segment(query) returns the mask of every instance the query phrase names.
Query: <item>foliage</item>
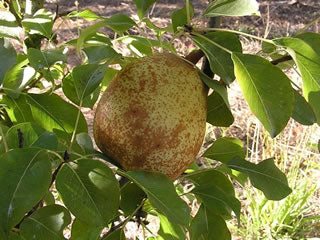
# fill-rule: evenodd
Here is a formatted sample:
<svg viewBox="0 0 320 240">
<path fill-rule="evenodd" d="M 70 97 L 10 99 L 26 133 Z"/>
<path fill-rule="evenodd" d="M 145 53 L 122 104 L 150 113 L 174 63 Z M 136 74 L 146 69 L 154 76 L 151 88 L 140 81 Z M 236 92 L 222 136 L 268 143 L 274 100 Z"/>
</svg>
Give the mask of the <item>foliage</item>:
<svg viewBox="0 0 320 240">
<path fill-rule="evenodd" d="M 194 23 L 194 10 L 192 4 L 187 0 L 185 7 L 173 12 L 171 24 L 165 28 L 159 28 L 146 16 L 149 8 L 157 1 L 151 0 L 135 0 L 139 22 L 119 13 L 109 17 L 100 16 L 89 10 L 71 12 L 66 16 L 55 15 L 42 7 L 30 15 L 26 13 L 26 7 L 19 1 L 5 1 L 0 6 L 0 102 L 0 239 L 65 239 L 63 232 L 71 223 L 71 239 L 124 239 L 124 227 L 132 220 L 147 229 L 147 216 L 152 215 L 160 218 L 160 229 L 155 239 L 185 239 L 187 235 L 192 239 L 231 239 L 231 234 L 225 222 L 235 216 L 240 225 L 240 213 L 241 203 L 236 196 L 233 183 L 237 180 L 242 186 L 247 180 L 270 200 L 280 200 L 289 195 L 291 191 L 285 174 L 278 169 L 273 158 L 262 160 L 256 164 L 247 160 L 242 142 L 238 139 L 224 137 L 217 140 L 202 156 L 220 163 L 218 168 L 201 169 L 194 163 L 187 172 L 174 182 L 161 173 L 140 171 L 127 172 L 112 159 L 96 150 L 88 133 L 88 126 L 82 111 L 83 107 L 93 108 L 101 91 L 105 89 L 117 70 L 114 66 L 123 67 L 135 58 L 151 54 L 155 51 L 170 51 L 177 54 L 172 42 L 182 35 L 189 37 L 208 61 L 214 79 L 199 70 L 200 78 L 213 92 L 208 97 L 207 122 L 215 126 L 229 127 L 234 120 L 228 101 L 228 86 L 237 81 L 252 112 L 263 125 L 272 138 L 281 133 L 291 118 L 302 124 L 320 124 L 320 34 L 306 32 L 295 36 L 275 39 L 265 39 L 228 29 L 214 28 L 202 28 Z M 208 5 L 201 17 L 259 15 L 257 2 L 253 0 L 217 0 Z M 56 33 L 52 29 L 59 17 L 78 18 L 95 22 L 81 32 L 77 38 L 65 43 L 56 44 Z M 243 53 L 238 34 L 243 34 L 263 42 L 262 51 L 255 55 Z M 286 76 L 279 64 L 292 59 L 302 78 L 302 91 L 294 81 Z M 65 53 L 68 47 L 74 47 L 82 58 L 82 63 L 70 70 Z M 131 35 L 131 29 L 138 29 L 141 33 L 143 25 L 155 35 L 153 39 L 143 36 Z M 115 45 L 120 42 L 125 43 L 132 55 L 126 57 L 116 50 Z M 105 26 L 115 34 L 113 39 L 100 31 Z M 189 203 L 199 206 L 197 213 L 191 214 Z M 279 58 L 271 60 L 275 55 L 284 52 Z M 166 41 L 165 34 L 170 35 L 172 40 Z M 195 65 L 199 59 L 189 61 Z"/>
</svg>

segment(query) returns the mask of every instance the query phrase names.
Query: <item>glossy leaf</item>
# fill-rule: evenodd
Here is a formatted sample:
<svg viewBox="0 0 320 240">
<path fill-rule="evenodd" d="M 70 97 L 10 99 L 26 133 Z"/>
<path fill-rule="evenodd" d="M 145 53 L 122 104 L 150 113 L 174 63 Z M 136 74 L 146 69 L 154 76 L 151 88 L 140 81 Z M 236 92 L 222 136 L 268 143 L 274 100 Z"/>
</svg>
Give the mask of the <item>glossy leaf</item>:
<svg viewBox="0 0 320 240">
<path fill-rule="evenodd" d="M 71 217 L 69 211 L 60 205 L 49 205 L 39 209 L 30 216 L 25 219 L 22 223 L 20 227 L 20 231 L 22 236 L 26 239 L 37 239 L 58 240 L 64 240 L 63 234 L 63 230 L 69 225 L 71 221 Z"/>
<path fill-rule="evenodd" d="M 33 48 L 29 48 L 27 51 L 27 55 L 31 66 L 37 71 L 38 71 L 44 68 L 48 68 L 54 64 L 54 63 L 62 61 L 62 62 L 66 62 L 67 60 L 66 56 L 67 55 L 63 54 L 62 50 L 40 50 Z"/>
<path fill-rule="evenodd" d="M 215 91 L 207 97 L 207 117 L 206 121 L 214 126 L 224 127 L 228 127 L 229 126 L 234 122 L 234 118 L 229 108 L 228 108 L 220 94 Z"/>
<path fill-rule="evenodd" d="M 111 28 L 111 29 L 119 34 L 123 34 L 122 33 L 127 31 L 134 26 L 136 26 L 136 24 L 131 18 L 126 15 L 122 14 L 114 14 L 109 18 L 104 20 L 104 24 L 105 23 L 107 27 Z"/>
<path fill-rule="evenodd" d="M 44 9 L 39 9 L 32 17 L 24 18 L 21 23 L 23 27 L 31 34 L 39 34 L 44 36 L 49 39 L 51 37 L 53 24 L 53 17 L 52 13 Z"/>
<path fill-rule="evenodd" d="M 95 13 L 91 10 L 89 9 L 85 9 L 85 10 L 78 12 L 79 11 L 74 11 L 68 14 L 68 17 L 73 18 L 71 17 L 82 18 L 88 21 L 92 21 L 100 19 L 102 19 L 104 18 L 100 16 Z"/>
<path fill-rule="evenodd" d="M 33 145 L 39 137 L 39 136 L 45 132 L 45 130 L 39 126 L 33 123 L 28 122 L 24 122 L 24 123 L 17 124 L 10 128 L 7 133 L 6 135 L 6 139 L 7 143 L 9 149 L 19 148 L 19 142 L 18 131 L 22 134 L 23 140 L 23 147 L 29 147 Z"/>
<path fill-rule="evenodd" d="M 132 182 L 128 182 L 128 183 L 124 185 L 121 189 L 121 196 L 120 207 L 126 216 L 128 216 L 133 213 L 140 204 L 142 200 L 146 197 L 146 195 L 143 190 L 136 185 L 136 184 Z"/>
<path fill-rule="evenodd" d="M 90 64 L 94 64 L 99 63 L 102 61 L 109 60 L 116 57 L 120 57 L 121 55 L 115 51 L 112 47 L 106 45 L 102 45 L 100 46 L 90 46 L 83 49 L 87 56 L 89 65 Z"/>
<path fill-rule="evenodd" d="M 105 71 L 107 67 L 106 65 L 90 64 L 86 64 L 88 65 L 81 65 L 74 68 L 72 72 L 72 77 L 74 81 L 74 84 L 75 88 L 78 98 L 80 101 L 89 95 L 98 87 L 102 80 L 104 76 Z"/>
<path fill-rule="evenodd" d="M 6 105 L 6 109 L 11 121 L 16 124 L 16 123 L 27 122 L 34 122 L 33 117 L 32 115 L 30 106 L 29 106 L 27 101 L 27 97 L 23 95 L 21 95 L 17 98 L 12 98 L 8 96 L 3 96 L 3 98 L 1 102 Z"/>
<path fill-rule="evenodd" d="M 303 93 L 309 103 L 312 107 L 317 118 L 317 123 L 320 124 L 320 73 L 319 69 L 320 67 L 320 60 L 319 49 L 316 45 L 320 43 L 320 39 L 313 38 L 308 40 L 304 40 L 297 38 L 293 38 L 287 37 L 273 40 L 276 44 L 287 48 L 288 53 L 290 54 L 296 63 L 301 73 L 303 82 Z"/>
<path fill-rule="evenodd" d="M 72 105 L 66 102 L 56 94 L 50 94 L 52 95 L 47 94 L 28 94 L 28 102 L 31 107 L 32 114 L 34 119 L 36 123 L 48 131 L 53 132 L 53 129 L 57 129 L 62 130 L 68 133 L 72 133 L 74 129 L 78 113 L 78 109 Z M 86 121 L 82 113 L 80 113 L 78 125 L 76 132 L 88 132 Z"/>
<path fill-rule="evenodd" d="M 133 0 L 133 1 L 135 4 L 137 9 L 137 13 L 140 20 L 145 16 L 147 11 L 151 5 L 152 5 L 157 1 L 155 0 Z"/>
<path fill-rule="evenodd" d="M 223 32 L 211 32 L 206 34 L 202 37 L 196 36 L 191 36 L 192 39 L 196 44 L 205 54 L 209 61 L 212 72 L 220 76 L 223 81 L 227 84 L 229 84 L 233 82 L 235 78 L 234 71 L 234 65 L 230 53 L 229 53 L 213 44 L 212 42 L 216 43 L 233 52 L 237 52 L 242 53 L 242 47 L 240 42 L 237 36 L 231 33 Z"/>
<path fill-rule="evenodd" d="M 3 87 L 4 87 L 11 90 L 6 90 L 9 96 L 14 97 L 12 98 L 17 98 L 19 97 L 19 93 L 28 85 L 35 75 L 35 71 L 36 70 L 31 67 L 25 65 L 29 64 L 27 58 L 26 60 L 19 62 L 6 72 L 6 73 L 3 80 Z"/>
<path fill-rule="evenodd" d="M 170 221 L 169 221 L 167 217 L 161 214 L 158 214 L 158 216 L 160 220 L 160 228 L 158 232 L 159 237 L 156 239 L 161 240 L 168 240 L 166 239 L 175 240 L 185 240 L 186 238 L 186 236 L 184 228 L 180 225 L 173 223 Z"/>
<path fill-rule="evenodd" d="M 7 40 L 3 38 L 0 38 L 0 60 L 1 64 L 0 73 L 0 85 L 2 84 L 5 73 L 13 66 L 16 61 L 16 52 L 11 43 Z"/>
<path fill-rule="evenodd" d="M 224 137 L 217 139 L 205 152 L 202 156 L 215 160 L 216 160 L 226 164 L 229 161 L 234 157 L 237 156 L 244 158 L 245 157 L 245 153 L 244 149 L 243 144 L 239 139 L 230 137 Z"/>
<path fill-rule="evenodd" d="M 232 210 L 240 221 L 240 211 L 241 205 L 238 199 L 235 198 L 235 194 L 234 189 L 232 184 L 226 176 L 222 173 L 218 171 L 212 169 L 212 170 L 196 172 L 187 177 L 190 180 L 195 183 L 195 187 L 192 191 L 192 193 L 196 194 L 202 201 L 204 205 L 214 213 L 226 217 L 230 217 Z"/>
<path fill-rule="evenodd" d="M 280 133 L 286 125 L 291 116 L 293 108 L 294 96 L 293 90 L 291 86 L 290 81 L 286 75 L 277 67 L 271 64 L 270 62 L 260 56 L 237 53 L 233 53 L 232 56 L 235 66 L 235 74 L 242 90 L 244 96 L 251 110 L 260 121 L 273 138 Z"/>
<path fill-rule="evenodd" d="M 0 12 L 0 23 L 1 21 L 0 30 L 0 37 L 4 37 L 13 38 L 19 40 L 20 36 L 21 33 L 22 35 L 22 29 L 18 24 L 15 17 L 12 13 L 8 11 L 3 10 L 1 11 Z"/>
<path fill-rule="evenodd" d="M 94 152 L 95 151 L 94 148 L 92 140 L 90 136 L 86 133 L 80 133 L 76 135 L 76 141 L 78 144 L 82 149 L 85 154 L 90 154 Z"/>
<path fill-rule="evenodd" d="M 312 108 L 309 104 L 305 99 L 304 97 L 299 94 L 295 89 L 294 92 L 295 99 L 294 104 L 294 108 L 292 113 L 292 117 L 293 119 L 301 124 L 306 125 L 311 125 L 317 122 L 317 120 L 314 113 Z"/>
<path fill-rule="evenodd" d="M 26 213 L 32 209 L 44 196 L 48 188 L 51 181 L 51 165 L 46 152 L 35 148 L 28 148 L 24 149 L 15 149 L 1 155 L 0 168 L 0 226 L 6 233 L 20 221 Z"/>
<path fill-rule="evenodd" d="M 77 89 L 76 91 L 75 81 L 71 74 L 70 74 L 63 79 L 62 85 L 62 89 L 65 96 L 74 103 L 79 106 L 80 106 L 80 100 L 78 96 Z M 84 107 L 93 108 L 94 105 L 98 99 L 101 91 L 99 85 L 93 92 L 82 99 L 82 104 L 81 106 Z"/>
<path fill-rule="evenodd" d="M 134 171 L 130 171 L 125 174 L 134 182 L 147 194 L 148 198 L 153 206 L 163 214 L 171 221 L 174 223 L 179 224 L 186 226 L 189 224 L 190 215 L 190 210 L 188 206 L 177 194 L 173 185 L 172 181 L 166 176 L 158 172 Z"/>
<path fill-rule="evenodd" d="M 77 219 L 76 218 L 73 222 L 71 230 L 71 239 L 74 240 L 96 240 L 100 239 L 100 234 L 103 228 L 104 227 L 96 227 L 88 226 L 87 224 L 83 223 Z"/>
<path fill-rule="evenodd" d="M 174 32 L 177 32 L 177 28 L 180 27 L 184 26 L 186 24 L 190 24 L 188 23 L 188 19 L 187 14 L 188 14 L 187 10 L 187 7 L 185 6 L 184 8 L 174 11 L 171 16 L 172 23 L 172 27 Z M 192 4 L 189 2 L 191 1 L 187 1 L 189 5 L 189 19 L 192 19 L 194 15 L 194 10 Z"/>
<path fill-rule="evenodd" d="M 233 1 L 227 0 L 214 0 L 216 1 L 212 1 L 204 12 L 203 15 L 208 17 L 221 16 L 238 16 L 255 15 L 259 16 L 260 14 L 259 10 L 259 6 L 256 0 L 231 0 Z"/>
<path fill-rule="evenodd" d="M 292 191 L 288 185 L 288 182 L 285 174 L 278 169 L 274 163 L 274 159 L 270 158 L 263 161 L 258 164 L 255 164 L 238 157 L 234 157 L 228 164 L 228 167 L 247 174 L 253 186 L 261 190 L 268 199 L 273 200 L 280 200 L 284 198 L 289 195 Z"/>
<path fill-rule="evenodd" d="M 56 187 L 65 205 L 72 213 L 72 214 L 82 222 L 90 226 L 105 226 L 116 214 L 120 202 L 119 184 L 110 168 L 105 164 L 100 161 L 91 159 L 81 159 L 63 165 L 58 174 L 56 180 Z"/>
<path fill-rule="evenodd" d="M 58 147 L 58 139 L 55 133 L 50 132 L 46 131 L 44 131 L 38 138 L 35 142 L 33 142 L 31 146 L 33 147 L 37 147 L 54 151 L 56 151 Z"/>
<path fill-rule="evenodd" d="M 190 226 L 190 239 L 193 240 L 207 240 L 211 239 L 218 240 L 231 240 L 231 235 L 224 220 L 221 216 L 213 214 L 206 208 L 202 205 L 201 206 L 196 215 L 193 219 Z"/>
</svg>

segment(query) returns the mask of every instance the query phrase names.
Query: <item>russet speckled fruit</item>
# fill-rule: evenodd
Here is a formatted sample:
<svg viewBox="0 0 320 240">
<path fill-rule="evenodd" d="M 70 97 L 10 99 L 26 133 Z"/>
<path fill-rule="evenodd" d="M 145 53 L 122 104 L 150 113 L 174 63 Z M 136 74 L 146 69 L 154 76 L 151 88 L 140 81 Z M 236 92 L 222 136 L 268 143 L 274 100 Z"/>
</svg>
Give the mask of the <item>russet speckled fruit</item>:
<svg viewBox="0 0 320 240">
<path fill-rule="evenodd" d="M 120 163 L 125 170 L 146 170 L 162 172 L 172 179 L 176 178 L 186 170 L 195 158 L 201 147 L 205 132 L 207 104 L 207 90 L 194 67 L 175 55 L 167 53 L 160 53 L 141 58 L 129 64 L 115 76 L 104 93 L 97 107 L 94 122 L 94 136 L 96 143 L 100 150 Z"/>
</svg>

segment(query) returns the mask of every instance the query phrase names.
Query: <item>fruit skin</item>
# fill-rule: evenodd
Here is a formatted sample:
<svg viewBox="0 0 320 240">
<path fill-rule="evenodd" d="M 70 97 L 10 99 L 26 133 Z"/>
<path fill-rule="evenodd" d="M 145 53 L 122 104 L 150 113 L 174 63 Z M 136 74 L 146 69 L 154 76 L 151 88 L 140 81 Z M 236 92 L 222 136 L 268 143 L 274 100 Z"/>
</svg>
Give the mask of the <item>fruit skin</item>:
<svg viewBox="0 0 320 240">
<path fill-rule="evenodd" d="M 207 88 L 202 82 L 196 69 L 182 59 L 170 53 L 160 53 L 141 58 L 129 64 L 115 76 L 103 94 L 96 110 L 94 121 L 94 136 L 96 143 L 100 150 L 118 162 L 125 170 L 146 170 L 162 172 L 170 178 L 175 179 L 185 171 L 193 161 L 198 153 L 202 144 L 205 132 L 207 105 Z"/>
</svg>

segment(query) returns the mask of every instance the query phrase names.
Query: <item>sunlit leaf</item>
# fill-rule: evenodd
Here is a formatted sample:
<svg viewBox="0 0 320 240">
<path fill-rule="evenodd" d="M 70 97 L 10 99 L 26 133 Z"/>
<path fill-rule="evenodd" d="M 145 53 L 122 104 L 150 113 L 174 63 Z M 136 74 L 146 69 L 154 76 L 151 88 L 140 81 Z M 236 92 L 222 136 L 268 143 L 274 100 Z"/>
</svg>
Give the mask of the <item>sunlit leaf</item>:
<svg viewBox="0 0 320 240">
<path fill-rule="evenodd" d="M 78 12 L 79 11 L 74 11 L 68 14 L 68 17 L 73 18 L 73 17 L 78 18 L 82 18 L 88 21 L 93 21 L 98 19 L 102 19 L 104 18 L 100 16 L 93 12 L 93 11 L 89 9 L 85 9 L 85 10 Z"/>
<path fill-rule="evenodd" d="M 68 133 L 72 133 L 75 127 L 77 116 L 79 111 L 76 107 L 71 104 L 66 102 L 62 98 L 55 94 L 28 94 L 28 102 L 31 107 L 32 114 L 35 122 L 42 127 L 48 131 L 53 132 L 53 129 L 59 129 L 64 131 Z M 87 132 L 88 130 L 86 121 L 82 113 L 80 113 L 79 118 L 78 124 L 76 132 Z"/>
<path fill-rule="evenodd" d="M 201 206 L 196 215 L 193 219 L 190 226 L 190 239 L 193 240 L 207 240 L 211 239 L 218 240 L 231 240 L 231 235 L 224 220 L 221 216 L 214 214 L 202 205 Z"/>
<path fill-rule="evenodd" d="M 172 181 L 166 176 L 158 172 L 134 171 L 126 172 L 127 176 L 133 181 L 147 194 L 148 198 L 153 206 L 163 214 L 171 221 L 174 223 L 179 224 L 186 226 L 189 224 L 190 215 L 190 210 L 188 206 L 177 194 L 173 185 Z"/>
<path fill-rule="evenodd" d="M 237 52 L 242 53 L 242 47 L 240 42 L 237 36 L 231 33 L 223 32 L 211 32 L 206 34 L 202 37 L 198 36 L 191 36 L 192 39 L 197 45 L 206 55 L 209 61 L 212 72 L 220 76 L 223 81 L 227 84 L 229 84 L 233 82 L 235 78 L 234 71 L 234 65 L 232 61 L 230 53 L 229 53 L 213 44 L 212 42 L 214 42 L 229 50 L 233 52 Z"/>
<path fill-rule="evenodd" d="M 288 185 L 288 182 L 285 174 L 278 169 L 274 163 L 274 159 L 270 158 L 263 161 L 258 164 L 251 163 L 239 157 L 234 158 L 228 162 L 228 167 L 247 174 L 253 186 L 261 190 L 268 199 L 273 200 L 280 200 L 284 198 L 289 195 L 292 191 Z"/>
<path fill-rule="evenodd" d="M 320 37 L 316 38 L 314 37 L 310 38 L 306 36 L 302 35 L 299 36 L 303 39 L 297 38 L 293 38 L 287 37 L 273 40 L 276 44 L 287 48 L 288 53 L 290 54 L 296 63 L 301 73 L 303 82 L 303 93 L 309 103 L 312 107 L 317 118 L 318 125 L 320 122 L 320 70 L 319 72 L 320 64 L 320 50 L 318 46 L 320 42 Z"/>
<path fill-rule="evenodd" d="M 134 2 L 136 6 L 139 19 L 142 19 L 145 15 L 150 6 L 156 2 L 156 0 L 133 0 L 133 2 Z"/>
<path fill-rule="evenodd" d="M 98 226 L 96 227 L 104 226 L 114 217 L 118 209 L 120 200 L 119 185 L 112 170 L 105 164 L 100 161 L 91 159 L 81 159 L 76 161 L 67 163 L 63 165 L 58 174 L 56 180 L 56 187 L 65 205 L 72 213 L 72 214 L 82 222 L 90 226 Z"/>
<path fill-rule="evenodd" d="M 178 27 L 184 26 L 185 24 L 189 24 L 188 21 L 188 14 L 189 13 L 189 17 L 190 21 L 193 17 L 194 15 L 194 10 L 192 4 L 191 5 L 190 1 L 187 1 L 189 5 L 188 4 L 189 12 L 188 12 L 187 11 L 187 6 L 184 7 L 184 8 L 174 11 L 171 16 L 172 22 L 172 27 L 174 31 L 175 32 L 176 32 Z"/>
<path fill-rule="evenodd" d="M 63 54 L 62 50 L 40 50 L 33 48 L 29 48 L 27 51 L 27 55 L 31 66 L 37 71 L 38 71 L 44 68 L 48 68 L 57 62 L 66 62 L 67 59 L 65 54 Z"/>
<path fill-rule="evenodd" d="M 271 64 L 270 62 L 260 56 L 237 53 L 233 53 L 232 56 L 235 66 L 235 74 L 242 90 L 244 96 L 251 110 L 260 121 L 273 138 L 280 133 L 286 125 L 291 116 L 293 108 L 294 96 L 293 90 L 291 86 L 290 81 L 286 75 L 277 67 Z"/>
<path fill-rule="evenodd" d="M 0 23 L 1 21 L 0 28 L 0 37 L 6 37 L 13 38 L 19 40 L 20 34 L 22 34 L 22 29 L 18 24 L 15 17 L 11 12 L 1 9 L 0 12 Z"/>
<path fill-rule="evenodd" d="M 240 16 L 251 15 L 255 15 L 259 16 L 260 14 L 259 10 L 259 6 L 256 0 L 214 0 L 216 1 L 212 1 L 204 12 L 203 15 L 208 17 L 221 16 Z"/>
<path fill-rule="evenodd" d="M 243 146 L 243 144 L 239 139 L 230 137 L 224 137 L 217 139 L 205 152 L 202 156 L 215 160 L 216 160 L 226 164 L 229 161 L 234 157 L 237 156 L 244 158 L 245 156 L 245 152 Z"/>
<path fill-rule="evenodd" d="M 11 43 L 7 40 L 3 38 L 0 38 L 0 60 L 1 64 L 0 73 L 0 85 L 2 84 L 5 73 L 13 66 L 16 61 L 16 52 Z"/>
<path fill-rule="evenodd" d="M 35 148 L 27 148 L 23 149 L 15 149 L 1 155 L 0 168 L 0 226 L 7 235 L 10 229 L 20 222 L 24 215 L 29 211 L 42 199 L 46 192 L 51 181 L 51 165 L 46 152 Z"/>
<path fill-rule="evenodd" d="M 94 64 L 99 63 L 102 61 L 108 60 L 116 57 L 120 57 L 122 55 L 118 53 L 111 47 L 106 45 L 102 45 L 100 46 L 93 46 L 87 47 L 83 49 L 87 56 L 89 65 L 90 64 Z"/>
<path fill-rule="evenodd" d="M 25 219 L 22 223 L 20 227 L 20 231 L 22 236 L 26 239 L 42 239 L 45 235 L 45 239 L 50 240 L 65 240 L 63 233 L 63 230 L 69 225 L 71 221 L 71 217 L 69 211 L 60 205 L 50 205 L 39 209 L 30 216 Z"/>
<path fill-rule="evenodd" d="M 33 16 L 26 18 L 24 18 L 21 23 L 23 27 L 31 34 L 39 34 L 44 36 L 49 39 L 51 37 L 53 24 L 53 17 L 52 13 L 44 9 L 39 9 Z"/>
<path fill-rule="evenodd" d="M 160 240 L 168 240 L 166 239 L 175 240 L 184 240 L 186 239 L 185 232 L 184 228 L 180 225 L 173 223 L 170 221 L 169 221 L 167 217 L 161 214 L 158 214 L 158 216 L 160 220 L 160 228 L 158 232 L 159 237 L 157 238 Z"/>
</svg>

